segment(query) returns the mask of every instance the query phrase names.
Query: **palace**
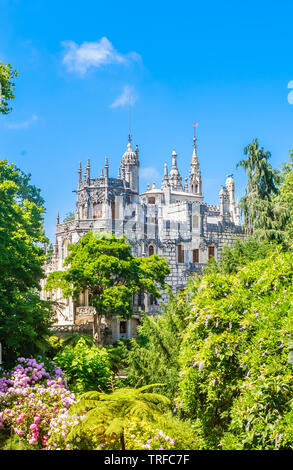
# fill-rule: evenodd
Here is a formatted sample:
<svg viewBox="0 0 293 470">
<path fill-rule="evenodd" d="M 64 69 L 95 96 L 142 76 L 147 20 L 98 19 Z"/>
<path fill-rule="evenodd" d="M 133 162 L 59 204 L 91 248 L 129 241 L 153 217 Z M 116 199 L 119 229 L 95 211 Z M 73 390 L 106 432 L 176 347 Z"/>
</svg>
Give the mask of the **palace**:
<svg viewBox="0 0 293 470">
<path fill-rule="evenodd" d="M 244 235 L 240 222 L 239 210 L 235 203 L 235 187 L 232 175 L 228 176 L 219 193 L 219 206 L 211 206 L 204 202 L 202 192 L 202 182 L 195 135 L 193 139 L 193 151 L 191 159 L 189 177 L 185 177 L 184 184 L 177 166 L 177 153 L 173 149 L 170 173 L 165 162 L 161 187 L 157 188 L 155 184 L 148 186 L 145 192 L 139 193 L 139 150 L 137 145 L 133 151 L 130 135 L 127 148 L 122 157 L 117 178 L 110 177 L 107 157 L 100 176 L 92 175 L 89 159 L 83 175 L 81 163 L 79 167 L 75 216 L 72 220 L 61 222 L 58 213 L 56 227 L 56 239 L 52 256 L 45 266 L 45 274 L 63 269 L 63 263 L 67 253 L 68 244 L 77 243 L 86 232 L 91 231 L 114 233 L 118 236 L 125 235 L 134 256 L 149 256 L 155 253 L 168 258 L 171 272 L 166 281 L 175 292 L 185 286 L 189 275 L 195 272 L 199 272 L 211 257 L 219 258 L 222 247 L 226 244 L 231 246 L 236 236 L 242 239 Z M 62 299 L 62 293 L 59 289 L 50 299 L 58 301 L 59 306 L 56 310 L 56 331 L 85 331 L 91 328 L 93 307 L 89 306 L 88 292 L 82 293 L 76 304 L 70 299 Z M 166 301 L 166 294 L 162 293 L 160 301 L 155 301 L 151 296 L 144 294 L 135 295 L 133 301 L 135 315 L 128 321 L 113 318 L 110 322 L 103 321 L 103 337 L 105 343 L 110 343 L 122 338 L 135 337 L 137 325 L 142 311 L 152 314 L 159 313 L 160 303 Z M 41 298 L 49 298 L 43 289 Z"/>
</svg>

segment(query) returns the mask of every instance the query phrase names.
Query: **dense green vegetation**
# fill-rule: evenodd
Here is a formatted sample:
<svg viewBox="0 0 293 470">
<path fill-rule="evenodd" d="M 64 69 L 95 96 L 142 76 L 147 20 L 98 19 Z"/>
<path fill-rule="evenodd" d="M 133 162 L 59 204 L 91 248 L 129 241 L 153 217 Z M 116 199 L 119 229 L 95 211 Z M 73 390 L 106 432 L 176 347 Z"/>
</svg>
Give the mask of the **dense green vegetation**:
<svg viewBox="0 0 293 470">
<path fill-rule="evenodd" d="M 115 314 L 128 319 L 132 314 L 132 295 L 139 290 L 160 297 L 159 287 L 165 288 L 165 277 L 169 272 L 166 260 L 154 255 L 147 258 L 134 258 L 125 238 L 87 233 L 77 245 L 70 246 L 65 263 L 66 270 L 54 273 L 48 277 L 48 289 L 61 288 L 67 297 L 71 295 L 76 299 L 80 292 L 89 289 L 91 305 L 96 308 L 93 336 L 77 335 L 50 336 L 52 313 L 50 304 L 40 300 L 39 293 L 43 262 L 52 256 L 52 247 L 45 253 L 41 246 L 47 242 L 43 230 L 44 203 L 39 190 L 30 184 L 30 177 L 6 161 L 0 161 L 0 339 L 6 371 L 0 375 L 0 447 L 7 449 L 186 449 L 293 449 L 293 366 L 288 361 L 289 345 L 293 331 L 293 259 L 292 255 L 293 215 L 293 152 L 279 173 L 269 163 L 270 154 L 260 147 L 256 139 L 243 150 L 246 158 L 238 163 L 249 175 L 246 193 L 240 202 L 247 238 L 241 241 L 236 239 L 233 247 L 224 247 L 220 261 L 211 260 L 201 275 L 191 277 L 185 290 L 175 295 L 169 292 L 169 300 L 155 318 L 143 314 L 136 338 L 105 347 L 101 347 L 100 328 L 101 317 Z M 0 82 L 5 94 L 0 113 L 9 113 L 8 100 L 13 99 L 13 69 L 0 63 Z"/>
<path fill-rule="evenodd" d="M 47 241 L 43 231 L 43 222 L 44 202 L 40 195 L 40 191 L 30 184 L 30 175 L 26 175 L 20 170 L 6 161 L 0 161 L 0 299 L 0 339 L 3 349 L 3 358 L 6 363 L 12 363 L 18 355 L 29 354 L 35 354 L 43 350 L 46 336 L 48 336 L 52 313 L 48 302 L 41 301 L 39 296 L 40 280 L 43 276 L 43 265 L 45 257 L 41 244 Z"/>
<path fill-rule="evenodd" d="M 133 313 L 132 304 L 133 295 L 139 291 L 146 292 L 157 298 L 162 296 L 158 287 L 165 288 L 165 277 L 170 271 L 166 260 L 155 254 L 147 258 L 143 257 L 134 257 L 131 253 L 131 248 L 124 238 L 113 235 L 102 234 L 95 232 L 89 232 L 81 238 L 79 243 L 68 247 L 70 253 L 65 260 L 66 271 L 57 271 L 48 275 L 46 287 L 49 290 L 61 288 L 65 297 L 72 296 L 76 301 L 79 294 L 87 289 L 89 293 L 91 305 L 95 307 L 95 313 L 93 317 L 93 337 L 96 344 L 101 344 L 101 318 L 116 315 L 122 318 L 130 318 Z"/>
</svg>

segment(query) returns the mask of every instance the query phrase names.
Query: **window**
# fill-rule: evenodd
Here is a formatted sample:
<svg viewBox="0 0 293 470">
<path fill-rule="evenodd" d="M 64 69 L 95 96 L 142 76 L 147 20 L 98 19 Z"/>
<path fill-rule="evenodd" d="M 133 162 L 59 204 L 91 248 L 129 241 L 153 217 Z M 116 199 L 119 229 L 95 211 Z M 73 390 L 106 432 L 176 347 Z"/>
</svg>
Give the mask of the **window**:
<svg viewBox="0 0 293 470">
<path fill-rule="evenodd" d="M 178 252 L 178 263 L 184 263 L 184 250 L 182 245 L 180 243 L 177 248 Z"/>
<path fill-rule="evenodd" d="M 149 256 L 153 255 L 154 253 L 154 246 L 152 245 L 150 245 L 148 249 Z"/>
<path fill-rule="evenodd" d="M 214 257 L 215 253 L 215 247 L 213 246 L 209 246 L 208 249 L 208 259 L 212 259 L 210 258 Z"/>
<path fill-rule="evenodd" d="M 98 218 L 102 218 L 102 204 L 98 203 L 94 203 L 93 206 L 93 217 L 94 219 Z"/>
<path fill-rule="evenodd" d="M 125 321 L 120 321 L 120 334 L 126 334 L 126 328 L 127 322 Z"/>
<path fill-rule="evenodd" d="M 148 197 L 148 203 L 151 204 L 155 204 L 156 198 L 154 197 Z"/>
<path fill-rule="evenodd" d="M 150 305 L 159 305 L 158 299 L 153 296 L 153 294 L 150 294 Z"/>
<path fill-rule="evenodd" d="M 192 218 L 192 228 L 194 229 L 198 229 L 199 225 L 199 219 L 198 215 L 193 215 Z"/>
<path fill-rule="evenodd" d="M 199 249 L 193 249 L 193 263 L 198 263 L 199 261 Z"/>
</svg>

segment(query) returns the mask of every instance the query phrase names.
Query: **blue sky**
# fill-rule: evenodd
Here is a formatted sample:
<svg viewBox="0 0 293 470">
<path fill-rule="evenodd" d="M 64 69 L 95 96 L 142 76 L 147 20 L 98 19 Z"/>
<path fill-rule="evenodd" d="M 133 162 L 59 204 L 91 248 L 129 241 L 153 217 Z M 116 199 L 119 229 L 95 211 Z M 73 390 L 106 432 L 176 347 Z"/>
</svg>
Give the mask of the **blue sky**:
<svg viewBox="0 0 293 470">
<path fill-rule="evenodd" d="M 183 177 L 188 174 L 192 151 L 193 123 L 198 122 L 198 151 L 201 167 L 205 200 L 212 204 L 217 203 L 219 190 L 229 172 L 234 174 L 238 198 L 243 194 L 246 182 L 245 173 L 235 165 L 243 156 L 243 148 L 257 136 L 262 147 L 272 152 L 271 165 L 279 168 L 288 158 L 288 151 L 293 148 L 293 99 L 288 85 L 293 88 L 293 47 L 292 36 L 293 2 L 288 0 L 228 1 L 127 1 L 23 0 L 0 0 L 0 60 L 13 65 L 18 71 L 13 112 L 8 116 L 0 116 L 0 159 L 7 159 L 31 174 L 33 183 L 40 188 L 46 203 L 45 227 L 47 235 L 53 240 L 57 210 L 62 217 L 75 208 L 75 193 L 79 160 L 85 166 L 87 158 L 91 158 L 92 175 L 99 175 L 107 154 L 110 165 L 110 176 L 116 177 L 119 163 L 127 144 L 129 113 L 126 95 L 132 93 L 131 128 L 134 143 L 139 145 L 142 174 L 141 189 L 145 189 L 148 182 L 160 184 L 165 160 L 170 166 L 172 149 L 178 152 L 178 165 Z"/>
</svg>

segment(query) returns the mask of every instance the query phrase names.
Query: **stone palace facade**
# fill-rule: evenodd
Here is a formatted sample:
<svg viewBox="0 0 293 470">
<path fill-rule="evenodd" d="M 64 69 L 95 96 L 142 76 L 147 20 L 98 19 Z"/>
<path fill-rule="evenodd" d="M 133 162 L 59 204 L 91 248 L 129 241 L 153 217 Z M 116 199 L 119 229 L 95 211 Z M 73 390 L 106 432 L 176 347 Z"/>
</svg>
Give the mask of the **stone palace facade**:
<svg viewBox="0 0 293 470">
<path fill-rule="evenodd" d="M 200 271 L 210 257 L 218 258 L 224 245 L 231 245 L 236 236 L 242 238 L 244 235 L 241 227 L 239 211 L 235 204 L 233 175 L 228 176 L 219 193 L 219 206 L 211 206 L 203 201 L 202 182 L 195 136 L 193 146 L 189 176 L 183 181 L 177 166 L 177 154 L 173 149 L 170 172 L 166 162 L 161 187 L 157 188 L 155 184 L 148 186 L 145 192 L 139 193 L 139 150 L 137 146 L 133 151 L 130 135 L 127 148 L 122 157 L 117 178 L 110 177 L 107 157 L 99 178 L 91 173 L 89 159 L 84 174 L 80 164 L 78 172 L 78 183 L 76 191 L 76 207 L 74 219 L 62 223 L 57 215 L 56 238 L 52 257 L 45 265 L 45 274 L 63 269 L 63 263 L 67 253 L 68 244 L 77 243 L 87 231 L 112 232 L 118 236 L 125 235 L 134 256 L 148 256 L 154 253 L 168 258 L 171 272 L 166 281 L 175 292 L 186 285 L 187 279 L 192 273 Z M 56 331 L 85 331 L 91 327 L 93 307 L 89 305 L 88 292 L 81 294 L 78 303 L 63 298 L 59 290 L 49 297 L 60 304 L 56 311 Z M 135 315 L 128 321 L 113 318 L 110 323 L 103 322 L 104 342 L 108 343 L 135 335 L 141 311 L 152 314 L 159 313 L 161 302 L 167 299 L 164 293 L 161 300 L 157 301 L 144 294 L 135 295 L 133 300 Z M 41 298 L 48 298 L 48 294 L 43 289 Z"/>
</svg>

